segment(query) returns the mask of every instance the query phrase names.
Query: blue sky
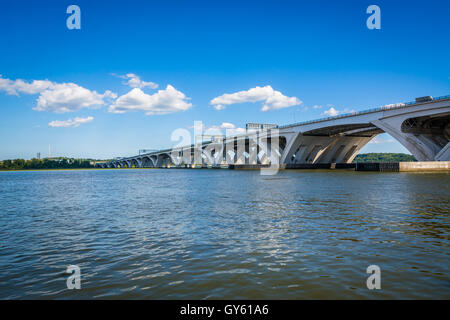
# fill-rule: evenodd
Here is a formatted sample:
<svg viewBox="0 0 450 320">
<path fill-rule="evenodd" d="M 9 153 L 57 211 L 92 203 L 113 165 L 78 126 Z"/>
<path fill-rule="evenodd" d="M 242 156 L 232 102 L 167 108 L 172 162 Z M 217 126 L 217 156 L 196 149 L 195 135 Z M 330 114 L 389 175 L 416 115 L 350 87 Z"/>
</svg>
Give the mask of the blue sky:
<svg viewBox="0 0 450 320">
<path fill-rule="evenodd" d="M 450 2 L 445 0 L 411 1 L 392 0 L 386 1 L 345 0 L 339 1 L 170 1 L 2 1 L 0 5 L 0 109 L 1 159 L 34 157 L 38 152 L 47 157 L 49 144 L 54 156 L 107 158 L 137 154 L 138 149 L 168 147 L 175 144 L 169 140 L 174 129 L 191 127 L 195 120 L 203 121 L 206 127 L 234 126 L 241 129 L 248 122 L 256 122 L 284 124 L 323 117 L 326 112 L 357 111 L 392 103 L 409 101 L 419 96 L 430 95 L 437 96 L 450 94 Z M 375 142 L 366 146 L 361 152 L 408 152 L 388 135 L 380 135 Z M 81 30 L 69 30 L 66 26 L 66 7 L 76 3 L 81 9 Z M 369 30 L 366 26 L 366 8 L 373 3 L 381 8 L 381 30 Z M 226 103 L 245 101 L 232 104 L 210 104 L 214 98 Z M 236 93 L 240 94 L 229 97 L 222 95 Z"/>
</svg>

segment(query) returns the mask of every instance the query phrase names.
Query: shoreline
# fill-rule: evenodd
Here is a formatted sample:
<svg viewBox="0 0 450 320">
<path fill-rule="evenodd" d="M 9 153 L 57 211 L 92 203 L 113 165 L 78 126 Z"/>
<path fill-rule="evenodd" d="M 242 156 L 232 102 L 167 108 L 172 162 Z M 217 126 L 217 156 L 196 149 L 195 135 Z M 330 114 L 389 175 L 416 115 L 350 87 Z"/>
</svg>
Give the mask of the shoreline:
<svg viewBox="0 0 450 320">
<path fill-rule="evenodd" d="M 347 171 L 384 172 L 429 172 L 450 173 L 450 161 L 446 161 L 444 162 L 388 162 L 368 163 L 364 162 L 360 163 L 340 164 L 311 164 L 285 165 L 280 166 L 277 170 L 284 171 L 301 171 L 305 170 L 318 171 Z M 28 169 L 0 169 L 0 172 L 16 172 L 39 171 L 68 171 L 91 170 L 124 170 L 161 169 L 183 169 L 187 170 L 218 169 L 223 169 L 243 171 L 270 170 L 270 167 L 263 165 L 230 165 L 227 167 L 196 167 L 192 168 L 184 167 L 171 167 L 167 168 L 161 167 L 143 167 L 121 168 L 103 168 L 99 167 L 87 168 L 62 168 Z"/>
<path fill-rule="evenodd" d="M 119 169 L 117 168 L 57 168 L 53 169 L 12 169 L 10 170 L 0 169 L 0 172 L 18 172 L 37 171 L 66 171 L 85 170 L 98 170 Z M 120 168 L 123 169 L 159 169 L 157 168 Z"/>
</svg>

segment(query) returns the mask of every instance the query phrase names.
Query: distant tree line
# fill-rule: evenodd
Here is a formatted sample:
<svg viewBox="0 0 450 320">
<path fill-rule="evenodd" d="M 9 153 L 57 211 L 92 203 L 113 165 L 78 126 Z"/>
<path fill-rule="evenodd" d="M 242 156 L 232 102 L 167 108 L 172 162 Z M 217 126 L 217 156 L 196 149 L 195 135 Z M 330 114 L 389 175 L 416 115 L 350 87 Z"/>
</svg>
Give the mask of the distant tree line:
<svg viewBox="0 0 450 320">
<path fill-rule="evenodd" d="M 359 163 L 364 162 L 413 162 L 417 161 L 414 156 L 402 153 L 368 153 L 364 154 L 359 154 L 355 157 L 353 161 L 354 163 L 359 162 Z"/>
<path fill-rule="evenodd" d="M 86 159 L 62 158 L 48 158 L 40 159 L 34 158 L 30 160 L 18 159 L 10 160 L 6 160 L 0 161 L 0 170 L 16 170 L 39 169 L 68 169 L 89 168 L 93 168 L 94 166 L 92 162 L 94 160 Z"/>
<path fill-rule="evenodd" d="M 50 158 L 38 159 L 34 158 L 30 160 L 18 159 L 0 161 L 0 170 L 16 170 L 39 169 L 71 169 L 90 168 L 94 168 L 94 159 L 86 159 L 64 158 L 60 158 Z M 412 162 L 417 161 L 414 156 L 402 153 L 368 153 L 364 154 L 358 154 L 352 162 Z"/>
</svg>

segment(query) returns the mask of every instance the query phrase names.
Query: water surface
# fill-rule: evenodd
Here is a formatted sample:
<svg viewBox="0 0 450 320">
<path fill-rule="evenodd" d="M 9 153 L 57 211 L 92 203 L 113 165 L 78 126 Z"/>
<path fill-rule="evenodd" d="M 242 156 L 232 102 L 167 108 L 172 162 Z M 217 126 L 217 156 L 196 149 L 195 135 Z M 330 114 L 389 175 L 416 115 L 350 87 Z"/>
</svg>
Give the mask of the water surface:
<svg viewBox="0 0 450 320">
<path fill-rule="evenodd" d="M 119 169 L 103 170 L 0 172 L 0 299 L 28 298 L 221 299 L 260 299 L 450 298 L 449 248 L 450 226 L 449 174 L 399 173 L 370 173 L 346 171 L 284 171 L 275 176 L 261 176 L 258 171 L 210 170 Z M 366 268 L 373 263 L 381 268 L 381 291 L 368 290 L 366 286 Z M 78 265 L 81 269 L 81 290 L 67 290 L 67 265 Z"/>
</svg>

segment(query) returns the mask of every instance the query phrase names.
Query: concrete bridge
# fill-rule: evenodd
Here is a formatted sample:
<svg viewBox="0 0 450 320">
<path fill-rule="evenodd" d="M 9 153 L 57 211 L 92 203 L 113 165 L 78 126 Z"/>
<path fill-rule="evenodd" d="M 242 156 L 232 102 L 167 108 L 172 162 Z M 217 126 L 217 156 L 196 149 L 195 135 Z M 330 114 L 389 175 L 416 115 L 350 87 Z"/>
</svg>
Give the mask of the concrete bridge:
<svg viewBox="0 0 450 320">
<path fill-rule="evenodd" d="M 397 140 L 416 157 L 417 161 L 450 161 L 450 95 L 436 98 L 428 97 L 417 98 L 414 102 L 402 103 L 339 116 L 291 124 L 264 130 L 249 131 L 245 134 L 220 138 L 216 137 L 209 141 L 163 150 L 156 151 L 131 157 L 117 159 L 96 165 L 103 168 L 136 167 L 191 167 L 210 166 L 215 167 L 233 164 L 262 165 L 286 165 L 332 163 L 351 163 L 362 147 L 380 133 L 387 133 Z"/>
</svg>

